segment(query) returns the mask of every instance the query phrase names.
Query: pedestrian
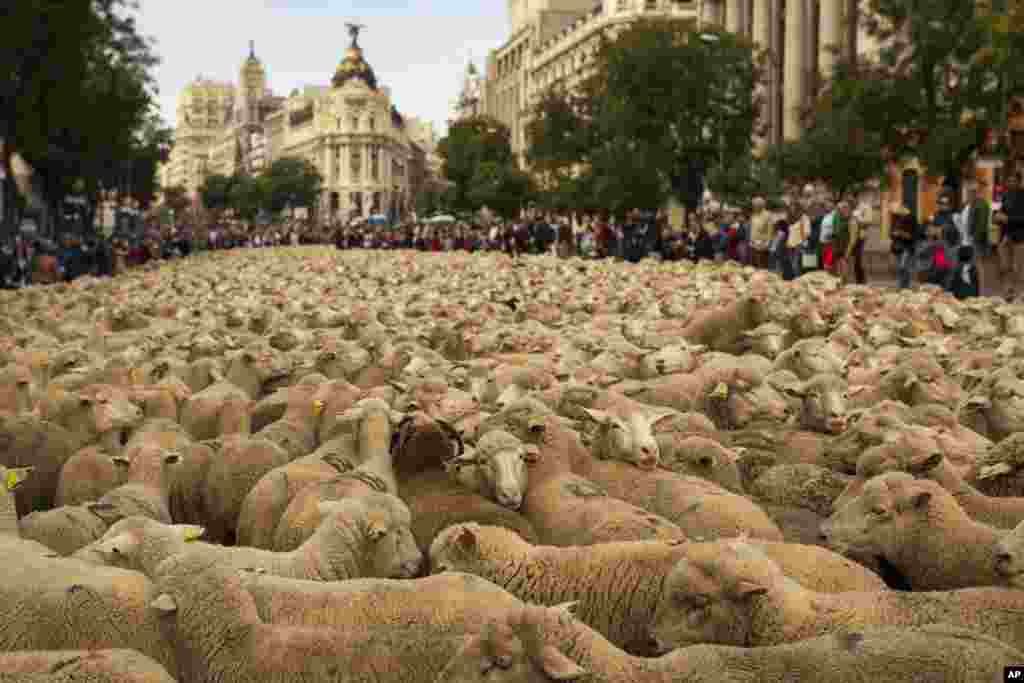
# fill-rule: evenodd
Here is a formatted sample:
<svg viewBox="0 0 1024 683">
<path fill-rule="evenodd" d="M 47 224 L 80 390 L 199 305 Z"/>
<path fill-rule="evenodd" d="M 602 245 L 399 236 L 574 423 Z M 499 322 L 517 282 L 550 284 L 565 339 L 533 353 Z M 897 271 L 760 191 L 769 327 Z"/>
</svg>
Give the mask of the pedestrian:
<svg viewBox="0 0 1024 683">
<path fill-rule="evenodd" d="M 1024 190 L 1021 186 L 1021 177 L 1017 174 L 1012 174 L 1008 180 L 1006 191 L 1003 196 L 1001 211 L 1004 216 L 1004 226 L 1002 243 L 1006 258 L 1005 266 L 1006 280 L 1008 284 L 1007 298 L 1012 299 L 1020 290 L 1024 280 Z"/>
<path fill-rule="evenodd" d="M 910 287 L 915 266 L 917 246 L 921 238 L 920 229 L 916 220 L 906 206 L 902 203 L 894 203 L 890 210 L 892 224 L 890 232 L 891 244 L 891 250 L 895 258 L 899 288 L 906 289 Z"/>
<path fill-rule="evenodd" d="M 772 215 L 767 209 L 766 199 L 759 196 L 753 199 L 750 219 L 749 240 L 751 265 L 757 268 L 770 268 L 771 246 L 774 235 L 774 223 Z"/>
<path fill-rule="evenodd" d="M 976 267 L 974 261 L 973 247 L 969 245 L 959 246 L 958 264 L 954 270 L 950 291 L 959 300 L 980 296 L 979 284 Z"/>
<path fill-rule="evenodd" d="M 798 278 L 803 273 L 806 261 L 808 266 L 816 266 L 816 253 L 809 251 L 812 226 L 812 220 L 809 214 L 808 199 L 798 200 L 795 208 L 798 218 L 789 226 L 787 239 L 785 244 L 786 250 L 784 258 L 788 259 L 793 279 Z M 805 260 L 805 255 L 811 258 Z"/>
<path fill-rule="evenodd" d="M 991 227 L 991 207 L 987 200 L 979 194 L 978 182 L 968 182 L 965 188 L 966 195 L 965 202 L 958 221 L 961 228 L 961 244 L 972 247 L 973 262 L 976 266 L 975 272 L 979 285 L 979 291 L 992 290 L 994 285 L 993 268 L 994 260 L 992 252 Z"/>
</svg>

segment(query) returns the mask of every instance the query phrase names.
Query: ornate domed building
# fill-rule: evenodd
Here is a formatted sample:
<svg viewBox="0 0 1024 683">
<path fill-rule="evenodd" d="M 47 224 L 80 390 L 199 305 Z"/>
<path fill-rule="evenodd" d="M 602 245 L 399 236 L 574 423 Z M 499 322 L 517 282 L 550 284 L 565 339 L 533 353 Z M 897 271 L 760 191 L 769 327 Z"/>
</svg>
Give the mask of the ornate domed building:
<svg viewBox="0 0 1024 683">
<path fill-rule="evenodd" d="M 214 173 L 229 175 L 238 172 L 260 173 L 281 157 L 303 157 L 315 165 L 324 179 L 322 200 L 318 209 L 321 217 L 344 219 L 378 213 L 401 219 L 411 210 L 413 189 L 420 184 L 416 170 L 424 151 L 415 144 L 423 125 L 415 119 L 405 120 L 391 101 L 389 88 L 382 86 L 357 41 L 362 26 L 349 24 L 350 42 L 328 85 L 315 85 L 293 90 L 288 97 L 275 97 L 267 87 L 267 74 L 252 45 L 238 72 L 238 83 L 190 85 L 182 94 L 184 105 L 180 105 L 177 144 L 166 174 L 166 184 L 182 183 L 194 194 L 207 174 Z"/>
<path fill-rule="evenodd" d="M 409 167 L 411 146 L 404 119 L 391 102 L 389 89 L 381 85 L 358 43 L 359 25 L 349 25 L 351 41 L 328 86 L 310 86 L 288 98 L 282 110 L 267 120 L 267 141 L 271 157 L 298 156 L 307 158 L 317 166 L 324 179 L 324 198 L 320 208 L 322 215 L 343 219 L 380 213 L 394 217 L 403 217 L 410 208 Z"/>
</svg>

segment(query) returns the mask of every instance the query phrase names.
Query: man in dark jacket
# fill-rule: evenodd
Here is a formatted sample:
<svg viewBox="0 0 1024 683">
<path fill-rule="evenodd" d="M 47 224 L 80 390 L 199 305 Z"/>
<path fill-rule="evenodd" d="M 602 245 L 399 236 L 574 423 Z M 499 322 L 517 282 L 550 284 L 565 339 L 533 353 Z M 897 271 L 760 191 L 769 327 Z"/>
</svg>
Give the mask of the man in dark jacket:
<svg viewBox="0 0 1024 683">
<path fill-rule="evenodd" d="M 917 246 L 922 236 L 918 223 L 906 206 L 901 203 L 893 206 L 891 210 L 892 227 L 890 231 L 893 253 L 896 258 L 899 286 L 902 289 L 910 288 L 915 261 Z"/>
<path fill-rule="evenodd" d="M 1008 252 L 1007 277 L 1009 288 L 1008 297 L 1015 295 L 1024 286 L 1024 190 L 1021 186 L 1021 179 L 1019 174 L 1014 174 L 1008 179 L 1006 192 L 1004 193 L 1001 211 L 1005 217 L 1002 248 Z"/>
</svg>

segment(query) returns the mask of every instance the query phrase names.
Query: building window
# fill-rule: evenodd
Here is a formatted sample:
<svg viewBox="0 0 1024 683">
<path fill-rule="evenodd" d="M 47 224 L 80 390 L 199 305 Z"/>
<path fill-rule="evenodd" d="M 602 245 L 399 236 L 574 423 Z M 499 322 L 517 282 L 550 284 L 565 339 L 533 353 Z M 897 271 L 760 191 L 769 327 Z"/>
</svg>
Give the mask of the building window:
<svg viewBox="0 0 1024 683">
<path fill-rule="evenodd" d="M 371 115 L 368 120 L 369 124 L 369 130 L 371 131 L 375 131 L 376 124 L 376 120 L 374 116 Z"/>
<path fill-rule="evenodd" d="M 645 0 L 645 9 L 648 11 L 654 11 L 659 9 L 659 0 Z"/>
<path fill-rule="evenodd" d="M 617 12 L 624 12 L 629 9 L 631 4 L 629 0 L 617 0 Z"/>
<path fill-rule="evenodd" d="M 371 178 L 374 182 L 379 180 L 379 167 L 380 149 L 378 145 L 373 145 L 370 150 Z"/>
<path fill-rule="evenodd" d="M 353 179 L 357 179 L 361 173 L 361 152 L 358 146 L 351 148 L 350 159 L 350 165 L 352 177 Z"/>
<path fill-rule="evenodd" d="M 351 119 L 351 127 L 353 131 L 358 131 L 359 125 L 359 121 L 357 116 L 352 116 Z"/>
</svg>

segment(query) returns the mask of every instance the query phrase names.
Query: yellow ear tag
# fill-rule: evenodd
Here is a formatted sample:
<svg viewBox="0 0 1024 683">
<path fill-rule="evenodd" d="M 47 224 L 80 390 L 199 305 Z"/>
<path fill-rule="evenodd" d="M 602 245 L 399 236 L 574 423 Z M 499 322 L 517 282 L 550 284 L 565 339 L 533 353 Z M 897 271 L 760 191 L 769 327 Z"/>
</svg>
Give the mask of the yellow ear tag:
<svg viewBox="0 0 1024 683">
<path fill-rule="evenodd" d="M 324 402 L 320 400 L 314 400 L 313 403 L 313 413 L 314 417 L 319 417 L 323 411 L 324 406 Z"/>
<path fill-rule="evenodd" d="M 132 383 L 139 384 L 143 383 L 143 371 L 139 368 L 133 368 L 130 373 L 130 379 Z"/>
<path fill-rule="evenodd" d="M 184 538 L 185 542 L 193 542 L 199 540 L 204 534 L 206 530 L 202 527 L 191 527 L 185 531 Z"/>
<path fill-rule="evenodd" d="M 12 490 L 20 483 L 21 479 L 16 471 L 8 471 L 6 476 L 6 480 L 5 484 L 7 489 Z"/>
</svg>

